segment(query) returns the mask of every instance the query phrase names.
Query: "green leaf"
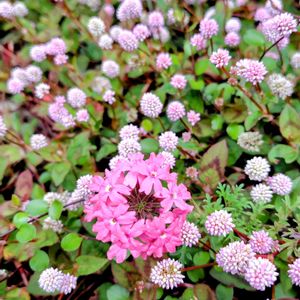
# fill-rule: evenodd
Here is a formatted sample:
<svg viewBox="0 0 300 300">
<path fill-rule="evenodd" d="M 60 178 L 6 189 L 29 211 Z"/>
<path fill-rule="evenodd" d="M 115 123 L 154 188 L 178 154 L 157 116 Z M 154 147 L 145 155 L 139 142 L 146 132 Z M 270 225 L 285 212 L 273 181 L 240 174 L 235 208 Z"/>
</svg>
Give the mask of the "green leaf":
<svg viewBox="0 0 300 300">
<path fill-rule="evenodd" d="M 141 144 L 143 154 L 144 153 L 149 154 L 153 152 L 158 152 L 159 149 L 159 145 L 157 140 L 150 138 L 145 138 L 147 139 L 143 139 L 140 144 Z"/>
<path fill-rule="evenodd" d="M 141 123 L 141 127 L 147 132 L 148 132 L 152 131 L 153 127 L 153 125 L 152 121 L 148 119 L 144 119 Z"/>
<path fill-rule="evenodd" d="M 278 158 L 283 158 L 286 164 L 287 163 L 288 164 L 293 162 L 298 159 L 297 158 L 299 153 L 299 150 L 287 145 L 282 144 L 278 144 L 274 146 L 273 146 L 268 154 L 268 159 L 269 159 L 271 163 L 278 163 L 277 157 Z"/>
<path fill-rule="evenodd" d="M 244 132 L 244 127 L 241 125 L 235 124 L 231 124 L 227 127 L 226 131 L 230 137 L 234 140 L 237 140 L 240 134 Z"/>
<path fill-rule="evenodd" d="M 63 209 L 63 205 L 60 201 L 56 200 L 51 204 L 51 205 L 49 209 L 49 216 L 53 219 L 58 220 L 60 217 Z"/>
<path fill-rule="evenodd" d="M 247 32 L 243 35 L 243 39 L 248 45 L 255 46 L 261 46 L 265 45 L 266 42 L 263 34 L 260 32 L 254 29 L 250 29 L 246 31 Z"/>
<path fill-rule="evenodd" d="M 107 299 L 110 300 L 128 300 L 129 298 L 129 291 L 123 287 L 119 285 L 116 284 L 112 286 L 107 290 Z"/>
<path fill-rule="evenodd" d="M 65 236 L 64 237 L 61 242 L 61 246 L 63 250 L 68 251 L 73 251 L 77 250 L 80 246 L 82 241 L 82 237 L 75 233 L 70 233 Z"/>
<path fill-rule="evenodd" d="M 40 274 L 39 272 L 35 272 L 31 277 L 29 283 L 29 284 L 27 287 L 28 292 L 32 295 L 37 296 L 55 295 L 58 295 L 59 293 L 59 291 L 58 291 L 55 293 L 51 293 L 51 294 L 44 291 L 44 290 L 40 288 L 38 281 L 39 281 Z"/>
<path fill-rule="evenodd" d="M 16 239 L 21 243 L 26 243 L 32 240 L 36 237 L 36 229 L 34 225 L 30 224 L 24 224 L 22 225 L 21 225 L 16 235 Z"/>
<path fill-rule="evenodd" d="M 23 159 L 25 155 L 23 149 L 18 146 L 13 144 L 8 144 L 10 145 L 0 145 L 0 157 L 6 161 L 8 165 L 13 164 Z"/>
<path fill-rule="evenodd" d="M 29 264 L 32 270 L 35 271 L 42 271 L 48 267 L 49 265 L 49 258 L 47 253 L 41 250 L 38 250 L 32 258 L 30 259 Z"/>
<path fill-rule="evenodd" d="M 99 161 L 113 153 L 115 153 L 117 150 L 117 146 L 113 144 L 107 143 L 108 144 L 104 144 L 97 153 L 96 157 L 96 161 Z"/>
<path fill-rule="evenodd" d="M 51 177 L 55 185 L 58 186 L 63 182 L 66 176 L 70 170 L 71 168 L 71 166 L 69 162 L 62 162 L 58 163 L 54 163 L 51 168 Z"/>
<path fill-rule="evenodd" d="M 205 275 L 205 273 L 203 269 L 195 269 L 197 270 L 192 270 L 187 272 L 188 277 L 192 282 L 197 283 L 200 279 L 204 279 Z"/>
<path fill-rule="evenodd" d="M 201 252 L 198 252 L 194 255 L 193 260 L 194 265 L 201 265 L 206 264 L 210 261 L 210 257 L 209 253 L 204 251 L 199 251 Z"/>
<path fill-rule="evenodd" d="M 14 216 L 13 221 L 13 222 L 17 228 L 20 228 L 22 224 L 24 224 L 28 222 L 29 217 L 27 213 L 23 212 L 19 212 Z"/>
<path fill-rule="evenodd" d="M 107 259 L 105 258 L 98 257 L 89 255 L 82 255 L 76 258 L 77 265 L 78 263 L 77 276 L 88 275 L 94 273 L 99 270 L 103 268 L 109 263 Z"/>
<path fill-rule="evenodd" d="M 208 58 L 203 58 L 201 59 L 200 59 L 196 62 L 195 67 L 195 73 L 196 75 L 200 75 L 204 73 L 205 73 L 205 72 L 208 68 L 208 67 L 210 64 L 210 62 Z"/>
<path fill-rule="evenodd" d="M 48 204 L 46 201 L 40 200 L 32 200 L 27 204 L 26 209 L 26 211 L 29 215 L 33 216 L 37 216 L 47 212 L 48 210 Z"/>
<path fill-rule="evenodd" d="M 232 287 L 227 287 L 221 284 L 219 284 L 216 289 L 216 292 L 217 300 L 232 300 L 233 298 L 234 292 Z"/>
</svg>

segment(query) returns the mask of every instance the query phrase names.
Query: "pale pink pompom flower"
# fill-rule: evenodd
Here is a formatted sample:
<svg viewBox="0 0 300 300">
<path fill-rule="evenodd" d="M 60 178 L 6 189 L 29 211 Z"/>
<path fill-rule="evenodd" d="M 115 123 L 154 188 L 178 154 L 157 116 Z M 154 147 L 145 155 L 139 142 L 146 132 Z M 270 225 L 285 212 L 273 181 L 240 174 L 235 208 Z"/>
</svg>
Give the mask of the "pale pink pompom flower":
<svg viewBox="0 0 300 300">
<path fill-rule="evenodd" d="M 128 52 L 132 52 L 138 48 L 139 44 L 138 40 L 132 32 L 128 30 L 122 30 L 118 37 L 118 42 L 122 49 Z"/>
<path fill-rule="evenodd" d="M 200 51 L 206 48 L 207 46 L 207 40 L 200 34 L 195 34 L 191 37 L 190 41 L 191 45 L 197 49 L 199 51 Z"/>
<path fill-rule="evenodd" d="M 160 70 L 164 69 L 168 69 L 172 64 L 172 61 L 170 55 L 167 53 L 159 53 L 156 59 L 156 67 Z"/>
<path fill-rule="evenodd" d="M 67 95 L 67 101 L 71 106 L 75 108 L 79 108 L 85 105 L 86 103 L 86 94 L 80 89 L 75 87 L 68 90 Z"/>
<path fill-rule="evenodd" d="M 115 92 L 111 90 L 107 90 L 103 95 L 103 101 L 106 102 L 111 105 L 116 101 L 115 94 Z"/>
<path fill-rule="evenodd" d="M 7 81 L 7 89 L 9 93 L 13 94 L 17 94 L 21 93 L 24 89 L 25 87 L 24 82 L 16 78 L 12 78 Z"/>
<path fill-rule="evenodd" d="M 240 43 L 240 37 L 238 33 L 234 32 L 228 32 L 230 33 L 226 34 L 224 41 L 226 45 L 232 48 L 237 47 Z"/>
<path fill-rule="evenodd" d="M 54 59 L 53 58 L 55 64 L 57 65 L 61 65 L 66 64 L 68 60 L 68 56 L 64 54 L 59 54 L 55 56 Z"/>
<path fill-rule="evenodd" d="M 274 243 L 273 239 L 269 236 L 268 232 L 264 231 L 265 230 L 262 230 L 258 231 L 253 231 L 250 237 L 249 243 L 253 251 L 259 254 L 266 254 L 271 252 L 274 245 Z"/>
<path fill-rule="evenodd" d="M 288 275 L 294 285 L 299 286 L 300 286 L 300 258 L 297 258 L 293 263 L 288 265 L 289 269 L 288 271 Z"/>
<path fill-rule="evenodd" d="M 172 151 L 176 149 L 178 142 L 178 138 L 174 132 L 170 131 L 167 131 L 163 133 L 159 136 L 159 144 L 162 149 L 166 151 Z"/>
<path fill-rule="evenodd" d="M 40 62 L 46 59 L 47 55 L 47 50 L 45 45 L 35 45 L 37 46 L 33 46 L 30 50 L 30 56 L 33 61 Z"/>
<path fill-rule="evenodd" d="M 143 24 L 137 24 L 133 29 L 133 33 L 138 40 L 142 42 L 143 41 L 149 37 L 150 37 L 151 34 L 147 26 Z"/>
<path fill-rule="evenodd" d="M 231 214 L 224 210 L 219 210 L 221 211 L 216 211 L 209 215 L 206 220 L 205 225 L 205 227 L 207 231 L 210 235 L 217 236 L 225 236 L 231 232 L 232 232 L 235 226 L 233 222 Z"/>
<path fill-rule="evenodd" d="M 221 68 L 227 66 L 231 58 L 230 54 L 229 56 L 229 51 L 225 49 L 218 49 L 218 50 L 212 53 L 210 57 L 211 64 L 212 62 L 217 68 Z"/>
<path fill-rule="evenodd" d="M 200 121 L 201 117 L 200 118 L 200 113 L 198 113 L 192 110 L 191 109 L 188 113 L 187 111 L 187 118 L 189 123 L 193 126 L 194 126 Z"/>
<path fill-rule="evenodd" d="M 142 113 L 146 116 L 152 118 L 157 118 L 162 111 L 163 105 L 158 97 L 152 93 L 148 92 L 150 93 L 145 93 L 142 97 L 141 101 L 140 102 L 140 108 Z"/>
<path fill-rule="evenodd" d="M 290 194 L 292 190 L 293 184 L 292 180 L 287 176 L 283 174 L 280 173 L 266 179 L 269 186 L 272 190 L 275 193 L 282 196 Z"/>
<path fill-rule="evenodd" d="M 217 35 L 219 28 L 218 23 L 213 19 L 203 19 L 200 23 L 200 32 L 202 36 L 206 39 L 210 39 L 214 36 Z"/>
<path fill-rule="evenodd" d="M 87 110 L 85 109 L 81 109 L 77 111 L 76 116 L 76 120 L 79 122 L 88 122 L 89 118 L 89 114 Z"/>
<path fill-rule="evenodd" d="M 176 74 L 170 79 L 172 80 L 170 82 L 172 86 L 178 89 L 182 90 L 186 87 L 187 81 L 184 75 L 180 74 Z"/>
<path fill-rule="evenodd" d="M 64 41 L 60 38 L 52 38 L 46 45 L 46 53 L 49 55 L 54 55 L 52 56 L 59 55 L 64 55 L 66 52 L 66 45 Z"/>
<path fill-rule="evenodd" d="M 186 113 L 184 105 L 178 101 L 173 101 L 168 105 L 167 110 L 167 116 L 170 121 L 174 122 L 184 117 Z"/>
</svg>

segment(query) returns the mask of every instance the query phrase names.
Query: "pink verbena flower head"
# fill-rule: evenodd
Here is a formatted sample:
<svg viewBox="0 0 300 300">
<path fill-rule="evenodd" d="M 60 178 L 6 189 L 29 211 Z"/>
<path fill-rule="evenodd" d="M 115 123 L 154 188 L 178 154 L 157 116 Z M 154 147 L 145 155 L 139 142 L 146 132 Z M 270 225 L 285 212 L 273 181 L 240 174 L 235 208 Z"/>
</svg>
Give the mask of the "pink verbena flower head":
<svg viewBox="0 0 300 300">
<path fill-rule="evenodd" d="M 164 26 L 164 18 L 163 14 L 159 11 L 152 11 L 148 16 L 148 21 L 147 23 L 150 29 L 153 30 L 157 29 Z"/>
<path fill-rule="evenodd" d="M 121 22 L 128 20 L 139 18 L 141 17 L 143 8 L 142 6 L 142 2 L 139 0 L 124 0 L 119 6 L 117 10 L 117 17 Z"/>
<path fill-rule="evenodd" d="M 200 117 L 200 113 L 198 113 L 192 110 L 191 109 L 188 113 L 187 111 L 187 118 L 189 123 L 193 126 L 194 126 L 199 122 L 201 118 Z"/>
<path fill-rule="evenodd" d="M 45 136 L 42 134 L 35 134 L 30 137 L 30 144 L 33 150 L 39 150 L 43 148 L 48 146 L 48 142 L 46 136 Z"/>
<path fill-rule="evenodd" d="M 184 184 L 177 184 L 177 177 L 175 173 L 171 173 L 168 165 L 164 164 L 165 160 L 163 156 L 152 153 L 148 159 L 144 159 L 141 153 L 130 155 L 125 159 L 118 160 L 112 171 L 106 170 L 104 177 L 94 176 L 91 188 L 95 193 L 85 204 L 85 219 L 89 222 L 96 218 L 93 230 L 96 234 L 96 238 L 104 242 L 111 242 L 111 246 L 107 254 L 109 259 L 115 258 L 118 263 L 124 261 L 129 250 L 134 257 L 140 256 L 144 259 L 150 256 L 160 258 L 165 253 L 172 253 L 176 251 L 176 247 L 182 245 L 180 233 L 187 215 L 193 208 L 185 202 L 191 197 Z"/>
<path fill-rule="evenodd" d="M 249 263 L 251 260 L 255 259 L 255 254 L 252 250 L 250 245 L 246 244 L 242 241 L 232 242 L 225 247 L 221 248 L 219 252 L 216 256 L 216 261 L 219 266 L 222 267 L 225 272 L 233 274 L 242 275 L 247 271 Z"/>
<path fill-rule="evenodd" d="M 45 45 L 35 45 L 37 46 L 33 46 L 30 50 L 30 56 L 33 61 L 40 62 L 46 59 L 47 55 L 47 49 Z"/>
<path fill-rule="evenodd" d="M 124 125 L 126 126 L 122 127 L 119 134 L 121 139 L 123 140 L 126 139 L 130 139 L 139 140 L 139 135 L 140 131 L 138 127 L 132 124 L 128 124 L 130 125 Z"/>
<path fill-rule="evenodd" d="M 186 113 L 184 105 L 178 101 L 173 101 L 168 105 L 167 110 L 167 116 L 170 121 L 174 122 L 184 117 Z"/>
<path fill-rule="evenodd" d="M 167 69 L 172 65 L 172 61 L 170 55 L 167 53 L 159 53 L 156 59 L 156 65 L 157 69 L 161 70 L 163 69 Z"/>
<path fill-rule="evenodd" d="M 203 19 L 200 23 L 200 32 L 202 36 L 206 39 L 210 39 L 218 33 L 219 27 L 218 23 L 213 19 Z"/>
<path fill-rule="evenodd" d="M 245 171 L 246 175 L 248 175 L 250 180 L 261 181 L 265 180 L 267 178 L 270 171 L 270 167 L 269 163 L 265 158 L 261 157 L 255 157 L 247 161 L 244 171 Z"/>
<path fill-rule="evenodd" d="M 25 87 L 24 82 L 16 78 L 12 78 L 7 81 L 7 89 L 9 93 L 13 94 L 17 94 L 21 93 L 24 89 Z"/>
<path fill-rule="evenodd" d="M 106 102 L 111 105 L 116 101 L 115 94 L 115 92 L 111 90 L 107 90 L 103 95 L 103 101 Z"/>
<path fill-rule="evenodd" d="M 111 60 L 107 60 L 103 62 L 101 68 L 102 72 L 108 77 L 110 78 L 114 78 L 118 76 L 119 76 L 120 72 L 120 68 L 119 66 L 115 61 Z"/>
<path fill-rule="evenodd" d="M 128 30 L 122 30 L 118 37 L 118 42 L 122 49 L 128 52 L 132 52 L 138 48 L 139 44 L 138 40 L 132 32 Z"/>
<path fill-rule="evenodd" d="M 119 155 L 120 155 L 124 157 L 128 157 L 128 155 L 140 152 L 141 150 L 141 146 L 139 142 L 135 139 L 129 138 L 131 139 L 125 139 L 120 142 L 118 146 Z"/>
<path fill-rule="evenodd" d="M 241 59 L 243 60 L 239 60 L 236 64 L 236 69 L 237 75 L 241 77 L 247 81 L 247 82 L 251 82 L 254 85 L 263 81 L 264 78 L 267 73 L 267 71 L 263 63 L 256 60 L 248 59 Z"/>
<path fill-rule="evenodd" d="M 209 215 L 205 223 L 205 227 L 207 231 L 210 235 L 217 236 L 225 236 L 231 232 L 232 232 L 235 226 L 233 222 L 231 214 L 224 210 L 219 210 L 221 211 L 216 211 Z"/>
<path fill-rule="evenodd" d="M 178 142 L 178 138 L 174 132 L 170 131 L 167 131 L 163 133 L 159 136 L 159 144 L 162 149 L 169 152 L 175 150 L 177 146 Z"/>
<path fill-rule="evenodd" d="M 0 17 L 2 17 L 8 19 L 12 19 L 14 17 L 14 13 L 12 4 L 10 2 L 6 1 L 2 1 L 1 3 L 0 1 Z"/>
<path fill-rule="evenodd" d="M 211 64 L 212 62 L 217 68 L 221 68 L 227 66 L 231 58 L 230 54 L 229 56 L 229 51 L 225 49 L 218 49 L 218 50 L 212 53 L 210 57 Z"/>
<path fill-rule="evenodd" d="M 76 116 L 76 120 L 79 122 L 88 122 L 89 118 L 89 114 L 87 110 L 85 109 L 81 109 L 77 111 Z"/>
<path fill-rule="evenodd" d="M 64 55 L 66 52 L 66 45 L 64 41 L 60 38 L 52 38 L 46 45 L 46 53 L 49 55 L 55 56 L 56 55 Z"/>
<path fill-rule="evenodd" d="M 234 32 L 228 32 L 230 33 L 226 34 L 224 41 L 226 45 L 232 48 L 237 47 L 240 43 L 240 37 L 238 33 Z"/>
<path fill-rule="evenodd" d="M 177 261 L 173 259 L 168 258 L 163 260 L 159 262 L 151 269 L 150 280 L 155 284 L 164 289 L 172 289 L 183 283 L 183 280 L 184 276 L 181 272 L 183 265 Z"/>
<path fill-rule="evenodd" d="M 299 286 L 300 286 L 300 258 L 297 258 L 293 263 L 288 265 L 289 269 L 288 271 L 288 275 L 294 285 Z"/>
<path fill-rule="evenodd" d="M 59 54 L 55 56 L 53 60 L 56 66 L 57 65 L 62 65 L 66 64 L 68 60 L 68 56 L 64 54 Z"/>
<path fill-rule="evenodd" d="M 183 224 L 183 225 L 181 233 L 181 237 L 183 244 L 184 245 L 190 247 L 197 245 L 198 242 L 201 237 L 201 235 L 196 225 L 187 221 Z"/>
<path fill-rule="evenodd" d="M 137 40 L 142 42 L 143 41 L 149 37 L 150 37 L 151 34 L 147 26 L 143 24 L 137 24 L 133 29 L 133 33 L 137 39 Z"/>
<path fill-rule="evenodd" d="M 265 230 L 262 230 L 258 231 L 253 231 L 250 237 L 249 243 L 252 249 L 255 253 L 262 254 L 266 254 L 271 252 L 274 245 L 274 243 L 273 239 L 269 236 L 268 232 L 264 231 Z"/>
<path fill-rule="evenodd" d="M 283 174 L 280 173 L 268 178 L 267 179 L 267 183 L 274 193 L 282 196 L 290 194 L 292 190 L 293 184 L 292 180 L 287 176 Z"/>
<path fill-rule="evenodd" d="M 85 105 L 86 103 L 86 94 L 80 89 L 75 87 L 68 90 L 67 95 L 67 101 L 71 106 L 75 108 L 79 108 Z"/>
<path fill-rule="evenodd" d="M 142 97 L 142 98 L 140 102 L 140 108 L 142 113 L 146 116 L 152 118 L 157 118 L 162 111 L 163 105 L 158 97 L 152 93 L 145 93 Z"/>
<path fill-rule="evenodd" d="M 269 261 L 270 260 L 263 258 L 259 257 L 250 260 L 247 269 L 245 273 L 245 278 L 251 286 L 258 290 L 263 291 L 267 288 L 265 287 L 271 287 L 275 282 L 279 274 L 276 272 L 276 268 L 274 264 Z"/>
<path fill-rule="evenodd" d="M 199 51 L 200 51 L 206 48 L 207 46 L 207 40 L 200 34 L 195 34 L 191 37 L 190 41 L 191 45 L 197 49 Z"/>
<path fill-rule="evenodd" d="M 226 22 L 225 29 L 227 33 L 232 32 L 236 32 L 236 33 L 240 31 L 241 27 L 241 22 L 238 18 L 232 17 L 234 18 L 231 18 Z"/>
<path fill-rule="evenodd" d="M 186 87 L 187 81 L 184 75 L 180 74 L 176 74 L 172 77 L 170 82 L 173 87 L 178 89 L 182 90 Z"/>
</svg>

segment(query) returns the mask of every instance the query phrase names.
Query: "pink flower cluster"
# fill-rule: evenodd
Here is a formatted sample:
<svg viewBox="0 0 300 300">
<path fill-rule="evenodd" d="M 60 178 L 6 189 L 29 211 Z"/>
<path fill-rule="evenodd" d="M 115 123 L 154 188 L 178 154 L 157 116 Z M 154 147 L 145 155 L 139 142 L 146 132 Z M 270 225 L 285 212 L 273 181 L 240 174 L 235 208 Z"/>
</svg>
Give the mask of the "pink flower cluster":
<svg viewBox="0 0 300 300">
<path fill-rule="evenodd" d="M 120 159 L 112 171 L 106 170 L 104 178 L 99 176 L 94 176 L 91 188 L 96 194 L 85 203 L 85 219 L 89 222 L 96 219 L 93 230 L 97 234 L 96 238 L 104 242 L 111 242 L 112 244 L 107 254 L 109 259 L 115 258 L 118 263 L 123 262 L 126 258 L 128 250 L 135 257 L 142 256 L 145 260 L 148 256 L 161 257 L 166 252 L 171 253 L 175 251 L 177 246 L 182 246 L 181 231 L 187 215 L 193 208 L 185 202 L 191 198 L 191 196 L 184 184 L 177 184 L 177 174 L 171 173 L 168 165 L 164 163 L 164 156 L 152 153 L 147 160 L 142 154 L 133 154 L 126 160 Z"/>
</svg>

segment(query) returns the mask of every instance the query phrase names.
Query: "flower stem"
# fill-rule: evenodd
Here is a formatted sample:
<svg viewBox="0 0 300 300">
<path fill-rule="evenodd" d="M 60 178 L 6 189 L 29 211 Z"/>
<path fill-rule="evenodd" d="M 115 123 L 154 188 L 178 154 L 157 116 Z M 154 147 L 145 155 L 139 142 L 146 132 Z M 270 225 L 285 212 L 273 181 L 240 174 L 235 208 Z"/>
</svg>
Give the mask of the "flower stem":
<svg viewBox="0 0 300 300">
<path fill-rule="evenodd" d="M 282 37 L 266 49 L 264 51 L 259 59 L 260 62 L 264 57 L 268 51 L 278 44 L 280 41 L 284 39 L 284 36 Z"/>
<path fill-rule="evenodd" d="M 201 265 L 188 267 L 181 269 L 182 272 L 193 271 L 191 270 L 201 269 L 214 266 L 218 264 L 215 262 L 213 262 L 211 263 Z"/>
</svg>

